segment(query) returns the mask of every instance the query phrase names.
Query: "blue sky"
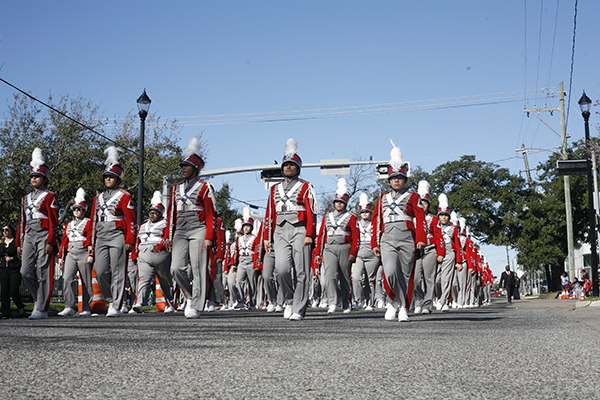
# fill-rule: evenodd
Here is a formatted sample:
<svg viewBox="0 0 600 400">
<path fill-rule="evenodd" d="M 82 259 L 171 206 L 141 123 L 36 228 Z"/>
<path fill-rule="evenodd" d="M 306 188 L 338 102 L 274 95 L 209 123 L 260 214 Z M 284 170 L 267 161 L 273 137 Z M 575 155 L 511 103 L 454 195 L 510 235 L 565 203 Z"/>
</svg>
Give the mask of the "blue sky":
<svg viewBox="0 0 600 400">
<path fill-rule="evenodd" d="M 523 139 L 526 146 L 554 150 L 560 145 L 560 139 L 536 119 L 524 116 L 523 107 L 558 106 L 558 98 L 543 94 L 557 91 L 559 81 L 569 90 L 575 0 L 531 1 L 301 1 L 219 1 L 37 2 L 4 0 L 0 17 L 2 78 L 36 96 L 80 95 L 96 103 L 106 118 L 122 117 L 136 108 L 135 101 L 145 87 L 152 101 L 151 112 L 163 118 L 177 118 L 182 122 L 181 145 L 201 131 L 209 146 L 207 169 L 266 164 L 281 159 L 286 138 L 296 137 L 304 163 L 325 159 L 359 157 L 388 160 L 391 137 L 402 149 L 406 160 L 429 171 L 441 164 L 468 153 L 516 172 L 525 167 L 515 151 Z M 571 87 L 574 107 L 584 88 L 592 99 L 599 98 L 600 51 L 595 29 L 600 12 L 599 2 L 580 1 L 578 7 L 575 54 Z M 217 189 L 225 178 L 232 186 L 236 197 L 263 206 L 268 195 L 257 173 L 245 173 L 212 180 Z M 323 190 L 335 190 L 335 180 L 306 168 L 302 175 Z M 574 140 L 583 136 L 583 122 L 576 108 L 569 111 L 568 132 Z M 506 264 L 505 249 L 488 247 L 484 249 L 496 274 Z M 0 112 L 5 113 L 14 89 L 0 83 Z M 560 132 L 558 113 L 541 115 L 550 126 Z M 546 159 L 548 152 L 529 153 L 531 166 Z M 281 121 L 299 115 L 310 117 Z"/>
</svg>

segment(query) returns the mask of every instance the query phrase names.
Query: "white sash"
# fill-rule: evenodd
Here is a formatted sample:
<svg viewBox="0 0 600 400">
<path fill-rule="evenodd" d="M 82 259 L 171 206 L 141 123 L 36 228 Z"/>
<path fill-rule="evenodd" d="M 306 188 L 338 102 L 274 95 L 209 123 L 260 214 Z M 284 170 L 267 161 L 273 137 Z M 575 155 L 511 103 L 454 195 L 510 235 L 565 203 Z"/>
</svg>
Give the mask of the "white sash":
<svg viewBox="0 0 600 400">
<path fill-rule="evenodd" d="M 189 194 L 193 193 L 201 186 L 203 182 L 198 179 L 195 184 L 191 187 L 191 189 L 186 192 L 185 189 L 185 184 L 183 183 L 180 184 L 180 198 L 177 202 L 177 211 L 203 211 L 205 208 L 201 206 L 194 204 L 193 205 L 191 201 L 188 205 L 188 200 L 190 200 Z"/>
<path fill-rule="evenodd" d="M 406 192 L 395 201 L 393 199 L 391 193 L 387 193 L 386 197 L 388 205 L 383 214 L 383 219 L 384 223 L 394 222 L 401 221 L 410 221 L 413 219 L 411 217 L 405 214 L 404 210 L 399 208 L 398 203 L 400 203 L 407 197 L 411 195 L 411 192 Z"/>
<path fill-rule="evenodd" d="M 279 194 L 281 199 L 278 202 L 275 207 L 277 212 L 298 211 L 304 211 L 305 207 L 293 202 L 290 202 L 290 197 L 298 190 L 302 187 L 303 182 L 298 181 L 290 190 L 286 193 L 283 188 L 283 184 L 279 184 L 278 187 Z"/>
<path fill-rule="evenodd" d="M 85 240 L 85 238 L 82 234 L 79 229 L 81 225 L 85 225 L 88 219 L 84 218 L 83 219 L 79 221 L 75 220 L 71 221 L 68 228 L 67 233 L 70 242 L 81 242 Z"/>
<path fill-rule="evenodd" d="M 345 229 L 346 226 L 345 221 L 350 217 L 350 213 L 346 212 L 343 216 L 339 218 L 338 222 L 336 223 L 333 213 L 329 213 L 329 220 L 332 226 L 331 229 L 328 229 L 328 236 L 347 236 L 350 234 Z"/>
<path fill-rule="evenodd" d="M 144 236 L 140 235 L 141 244 L 150 244 L 154 245 L 158 244 L 162 241 L 162 230 L 166 225 L 166 219 L 162 219 L 156 223 L 152 223 L 150 220 L 143 224 L 144 230 L 143 234 Z M 153 234 L 157 229 L 160 229 L 161 235 L 157 235 Z"/>
<path fill-rule="evenodd" d="M 106 202 L 104 201 L 103 194 L 104 192 L 98 196 L 98 201 L 100 205 L 99 214 L 99 221 L 103 222 L 106 221 L 116 221 L 125 219 L 124 215 L 117 216 L 112 212 L 108 213 L 110 205 L 117 200 L 121 200 L 122 194 L 118 193 Z"/>
<path fill-rule="evenodd" d="M 26 195 L 27 209 L 26 216 L 26 220 L 29 221 L 33 219 L 46 219 L 49 217 L 38 210 L 39 206 L 49 192 L 45 191 L 33 202 L 32 199 L 32 192 Z"/>
</svg>

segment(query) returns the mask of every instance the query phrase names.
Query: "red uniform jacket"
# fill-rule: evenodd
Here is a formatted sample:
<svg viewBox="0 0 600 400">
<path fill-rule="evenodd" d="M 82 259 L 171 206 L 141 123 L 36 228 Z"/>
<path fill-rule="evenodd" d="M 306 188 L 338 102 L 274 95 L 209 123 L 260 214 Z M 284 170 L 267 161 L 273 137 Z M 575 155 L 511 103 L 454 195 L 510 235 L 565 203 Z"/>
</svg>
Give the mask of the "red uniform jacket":
<svg viewBox="0 0 600 400">
<path fill-rule="evenodd" d="M 57 247 L 58 235 L 58 217 L 56 196 L 55 193 L 45 189 L 39 189 L 47 193 L 40 204 L 36 206 L 37 211 L 45 216 L 45 218 L 39 218 L 41 229 L 48 230 L 48 238 L 46 243 L 52 245 L 53 247 Z M 15 245 L 17 247 L 22 247 L 26 229 L 26 212 L 28 204 L 26 204 L 27 195 L 22 198 L 20 218 Z"/>
<path fill-rule="evenodd" d="M 117 190 L 123 193 L 115 208 L 114 216 L 124 216 L 123 220 L 112 221 L 115 225 L 115 229 L 120 229 L 125 237 L 125 243 L 134 246 L 136 243 L 137 237 L 135 228 L 137 223 L 135 211 L 131 199 L 131 195 L 126 191 L 120 188 L 114 190 Z M 98 218 L 97 202 L 98 196 L 95 196 L 92 207 L 92 212 L 90 228 L 92 234 L 86 233 L 86 238 L 89 238 L 84 245 L 87 246 L 96 246 L 96 241 Z"/>
<path fill-rule="evenodd" d="M 439 221 L 437 216 L 432 216 L 431 223 L 427 227 L 427 232 L 428 242 L 426 242 L 428 245 L 435 244 L 437 256 L 445 257 L 446 253 L 445 244 L 442 233 L 441 229 L 438 225 Z"/>
<path fill-rule="evenodd" d="M 58 258 L 64 260 L 68 253 L 68 249 L 70 241 L 69 242 L 68 231 L 69 225 L 74 221 L 70 221 L 65 227 L 61 242 L 60 251 L 59 249 Z M 91 231 L 89 227 L 91 224 L 91 220 L 87 218 L 83 231 L 85 239 L 82 243 L 82 247 L 86 248 L 85 243 L 89 241 L 89 235 Z"/>
<path fill-rule="evenodd" d="M 415 244 L 419 242 L 427 243 L 426 226 L 424 211 L 420 201 L 420 196 L 416 193 L 411 193 L 405 212 L 412 220 L 406 221 L 407 227 L 413 231 L 413 233 Z M 372 229 L 371 248 L 380 247 L 381 236 L 385 230 L 385 225 L 383 221 L 382 202 L 382 197 L 388 193 L 383 193 L 378 199 L 374 212 L 372 220 Z"/>
<path fill-rule="evenodd" d="M 298 211 L 298 220 L 305 222 L 306 233 L 306 237 L 310 237 L 314 240 L 316 236 L 316 201 L 314 191 L 310 183 L 301 179 L 297 180 L 303 184 L 298 194 L 298 206 L 304 206 L 305 210 L 301 211 Z M 277 213 L 275 207 L 274 195 L 277 185 L 281 185 L 281 182 L 271 187 L 264 223 L 268 232 L 267 235 L 269 242 L 273 243 L 273 233 L 276 227 Z"/>
<path fill-rule="evenodd" d="M 358 228 L 358 224 L 356 216 L 351 213 L 349 217 L 344 230 L 348 233 L 345 237 L 345 243 L 351 243 L 350 255 L 357 256 L 360 236 L 360 232 Z M 327 243 L 328 235 L 326 224 L 326 220 L 329 216 L 329 213 L 323 217 L 319 234 L 316 248 L 320 252 L 316 255 L 323 256 L 323 251 L 324 245 Z"/>
</svg>

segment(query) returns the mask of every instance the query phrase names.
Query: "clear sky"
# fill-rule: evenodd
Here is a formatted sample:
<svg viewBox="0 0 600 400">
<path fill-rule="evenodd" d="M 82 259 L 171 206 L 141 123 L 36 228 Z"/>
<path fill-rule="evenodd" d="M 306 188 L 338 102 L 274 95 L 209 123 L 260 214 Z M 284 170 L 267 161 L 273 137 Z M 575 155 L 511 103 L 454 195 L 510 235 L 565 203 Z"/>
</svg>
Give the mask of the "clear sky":
<svg viewBox="0 0 600 400">
<path fill-rule="evenodd" d="M 575 54 L 570 86 L 575 0 L 475 1 L 154 1 L 100 2 L 80 1 L 42 2 L 4 0 L 0 9 L 2 78 L 40 98 L 64 95 L 81 96 L 97 103 L 106 118 L 122 117 L 136 108 L 135 101 L 145 87 L 152 102 L 150 111 L 163 118 L 177 118 L 183 125 L 181 140 L 184 148 L 189 138 L 202 132 L 209 146 L 206 169 L 268 164 L 281 159 L 286 138 L 296 137 L 303 162 L 357 157 L 389 160 L 390 137 L 402 148 L 405 159 L 429 172 L 439 165 L 468 153 L 516 172 L 524 168 L 522 159 L 515 152 L 522 139 L 527 147 L 556 150 L 561 139 L 533 117 L 527 118 L 522 109 L 558 105 L 558 83 L 564 81 L 566 91 L 573 90 L 567 130 L 574 140 L 583 137 L 583 123 L 576 104 L 584 88 L 592 100 L 599 98 L 600 52 L 596 26 L 600 15 L 600 1 L 580 1 L 578 5 Z M 268 197 L 258 173 L 245 173 L 212 180 L 217 189 L 225 179 L 233 186 L 234 197 L 262 206 Z M 305 168 L 302 176 L 315 184 L 317 190 L 335 190 L 335 180 Z M 484 251 L 496 275 L 506 263 L 505 249 L 485 246 Z M 0 82 L 0 112 L 5 113 L 15 91 Z M 560 133 L 560 116 L 541 115 L 552 128 Z M 547 158 L 548 152 L 529 153 L 531 166 Z"/>
</svg>

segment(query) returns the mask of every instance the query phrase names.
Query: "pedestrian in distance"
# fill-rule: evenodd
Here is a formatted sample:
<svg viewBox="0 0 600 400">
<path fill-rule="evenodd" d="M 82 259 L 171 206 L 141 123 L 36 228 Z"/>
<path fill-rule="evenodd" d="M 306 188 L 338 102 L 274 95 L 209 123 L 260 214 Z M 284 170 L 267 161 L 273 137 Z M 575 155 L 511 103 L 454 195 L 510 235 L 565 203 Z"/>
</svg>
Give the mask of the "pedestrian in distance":
<svg viewBox="0 0 600 400">
<path fill-rule="evenodd" d="M 507 265 L 504 272 L 501 274 L 501 278 L 499 286 L 502 287 L 503 283 L 506 290 L 507 299 L 508 303 L 512 303 L 512 296 L 514 292 L 516 274 L 510 270 L 510 266 Z"/>
</svg>

